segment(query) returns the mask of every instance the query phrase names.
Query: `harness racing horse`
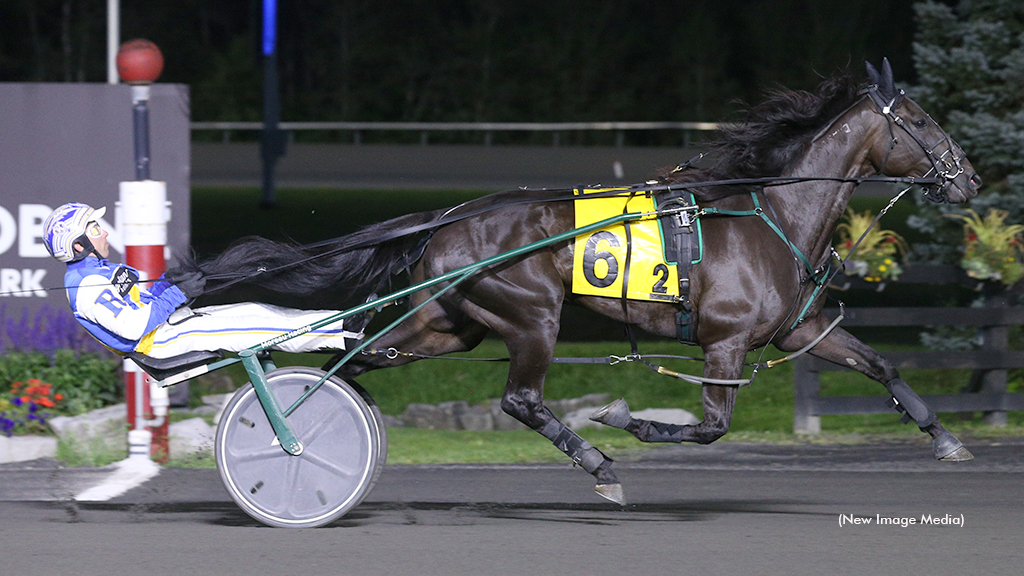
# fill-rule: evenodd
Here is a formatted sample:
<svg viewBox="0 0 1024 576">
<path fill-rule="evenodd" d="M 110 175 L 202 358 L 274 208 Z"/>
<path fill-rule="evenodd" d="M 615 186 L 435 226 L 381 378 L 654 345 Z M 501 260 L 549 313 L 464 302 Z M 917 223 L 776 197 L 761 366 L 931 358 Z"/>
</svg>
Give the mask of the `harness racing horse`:
<svg viewBox="0 0 1024 576">
<path fill-rule="evenodd" d="M 692 339 L 704 352 L 703 421 L 694 425 L 671 425 L 632 418 L 623 400 L 599 410 L 594 419 L 625 429 L 644 442 L 713 442 L 728 431 L 739 387 L 720 383 L 741 379 L 746 352 L 771 344 L 788 353 L 809 346 L 812 355 L 855 369 L 888 388 L 896 408 L 932 437 L 934 455 L 941 460 L 966 460 L 972 456 L 903 380 L 890 362 L 841 328 L 830 331 L 819 286 L 831 259 L 831 239 L 859 178 L 877 175 L 938 178 L 926 193 L 932 200 L 959 203 L 975 197 L 982 182 L 960 148 L 921 108 L 895 87 L 888 60 L 880 73 L 868 63 L 869 85 L 865 88 L 846 75 L 826 79 L 813 93 L 779 89 L 747 112 L 747 120 L 725 130 L 715 149 L 717 160 L 708 168 L 684 167 L 660 177 L 660 185 L 694 184 L 704 237 L 703 259 L 691 269 L 689 298 L 694 320 Z M 573 243 L 567 240 L 490 267 L 435 299 L 375 343 L 418 355 L 438 355 L 472 349 L 492 330 L 508 347 L 510 363 L 501 409 L 547 438 L 597 479 L 595 490 L 606 499 L 625 503 L 611 460 L 562 423 L 544 406 L 543 387 L 559 330 L 560 313 L 564 303 L 579 305 L 656 335 L 676 337 L 678 305 L 572 294 Z M 257 276 L 252 282 L 283 293 L 323 295 L 325 290 L 352 289 L 364 295 L 396 271 L 409 267 L 416 284 L 492 256 L 574 228 L 574 206 L 570 201 L 550 201 L 553 191 L 523 190 L 490 195 L 450 210 L 415 214 L 376 224 L 314 250 L 248 238 L 201 267 L 212 282 L 281 266 L 280 273 Z M 349 379 L 367 371 L 411 362 L 415 356 L 356 355 L 338 373 Z M 761 219 L 714 215 L 712 211 L 750 211 L 755 201 L 764 209 Z M 411 295 L 410 306 L 425 302 L 441 285 Z M 792 178 L 775 185 L 743 183 L 745 178 Z M 398 234 L 433 227 L 432 236 Z M 700 185 L 733 180 L 733 185 Z"/>
</svg>

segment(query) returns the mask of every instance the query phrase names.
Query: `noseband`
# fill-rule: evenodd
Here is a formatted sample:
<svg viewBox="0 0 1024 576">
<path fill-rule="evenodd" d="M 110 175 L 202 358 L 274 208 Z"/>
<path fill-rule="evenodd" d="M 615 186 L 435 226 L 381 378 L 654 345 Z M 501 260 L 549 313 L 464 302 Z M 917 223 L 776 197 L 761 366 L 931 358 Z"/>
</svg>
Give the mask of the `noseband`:
<svg viewBox="0 0 1024 576">
<path fill-rule="evenodd" d="M 933 166 L 924 176 L 928 176 L 935 172 L 937 184 L 923 187 L 923 196 L 929 200 L 938 203 L 947 201 L 946 193 L 953 180 L 965 171 L 960 162 L 966 156 L 958 144 L 926 113 L 926 117 L 942 131 L 943 137 L 930 146 L 910 129 L 896 112 L 903 104 L 906 94 L 901 88 L 888 102 L 881 94 L 877 84 L 869 85 L 863 92 L 875 103 L 876 111 L 887 119 L 890 136 L 890 144 L 879 172 L 883 173 L 889 156 L 898 143 L 893 127 L 894 124 L 899 127 L 918 144 Z M 942 154 L 936 154 L 935 149 L 944 142 L 947 148 Z M 958 156 L 954 151 L 958 149 L 962 152 Z"/>
</svg>

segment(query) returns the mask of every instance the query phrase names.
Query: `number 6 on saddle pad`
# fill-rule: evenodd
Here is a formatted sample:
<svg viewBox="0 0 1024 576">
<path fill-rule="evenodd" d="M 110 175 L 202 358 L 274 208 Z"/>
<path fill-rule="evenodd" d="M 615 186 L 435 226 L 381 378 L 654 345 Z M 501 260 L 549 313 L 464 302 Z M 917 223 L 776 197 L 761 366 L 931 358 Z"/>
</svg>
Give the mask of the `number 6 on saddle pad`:
<svg viewBox="0 0 1024 576">
<path fill-rule="evenodd" d="M 671 219 L 653 216 L 658 206 L 657 198 L 649 191 L 624 189 L 621 195 L 586 199 L 587 194 L 617 190 L 611 189 L 578 189 L 574 191 L 579 198 L 574 201 L 575 227 L 579 227 L 627 212 L 653 214 L 650 218 L 616 224 L 586 235 L 577 236 L 575 241 L 572 292 L 578 294 L 647 301 L 680 302 L 679 267 L 675 250 L 666 250 L 664 225 Z M 696 254 L 692 259 L 693 265 L 700 261 L 700 243 L 698 239 Z M 697 235 L 699 239 L 699 223 L 696 223 Z"/>
</svg>

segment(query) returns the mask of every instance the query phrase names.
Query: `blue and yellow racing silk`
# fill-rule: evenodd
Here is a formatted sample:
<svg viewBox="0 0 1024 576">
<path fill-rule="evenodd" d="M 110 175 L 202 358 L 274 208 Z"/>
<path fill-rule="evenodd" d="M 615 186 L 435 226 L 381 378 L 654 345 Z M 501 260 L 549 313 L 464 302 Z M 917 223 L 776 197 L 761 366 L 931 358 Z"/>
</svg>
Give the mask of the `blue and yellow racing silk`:
<svg viewBox="0 0 1024 576">
<path fill-rule="evenodd" d="M 148 291 L 139 287 L 139 274 L 136 269 L 123 265 L 112 265 L 105 259 L 87 257 L 80 261 L 69 263 L 65 278 L 66 293 L 76 320 L 95 338 L 108 348 L 123 353 L 135 351 L 147 353 L 152 340 L 152 332 L 167 320 L 177 307 L 186 302 L 187 298 L 178 288 L 163 280 L 156 281 Z"/>
</svg>

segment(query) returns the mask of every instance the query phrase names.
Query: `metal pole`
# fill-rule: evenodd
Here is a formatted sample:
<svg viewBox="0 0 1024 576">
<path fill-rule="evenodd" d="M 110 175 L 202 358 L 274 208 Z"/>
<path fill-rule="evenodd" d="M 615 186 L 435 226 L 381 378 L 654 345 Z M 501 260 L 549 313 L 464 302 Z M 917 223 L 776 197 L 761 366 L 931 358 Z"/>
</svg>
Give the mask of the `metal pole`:
<svg viewBox="0 0 1024 576">
<path fill-rule="evenodd" d="M 133 109 L 133 137 L 135 161 L 135 173 L 136 181 L 150 180 L 150 161 L 149 138 L 148 105 L 150 94 L 150 85 L 145 85 L 133 85 L 131 89 Z"/>
<path fill-rule="evenodd" d="M 276 205 L 275 188 L 275 170 L 277 159 L 285 153 L 285 141 L 279 128 L 280 118 L 280 105 L 278 81 L 276 39 L 276 26 L 277 0 L 263 0 L 264 107 L 264 123 L 261 138 L 262 181 L 262 194 L 261 207 L 268 208 Z"/>
<path fill-rule="evenodd" d="M 119 81 L 119 77 L 116 62 L 120 41 L 120 36 L 119 29 L 120 25 L 119 0 L 107 0 L 107 81 L 109 85 L 116 85 Z"/>
</svg>

